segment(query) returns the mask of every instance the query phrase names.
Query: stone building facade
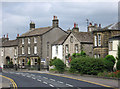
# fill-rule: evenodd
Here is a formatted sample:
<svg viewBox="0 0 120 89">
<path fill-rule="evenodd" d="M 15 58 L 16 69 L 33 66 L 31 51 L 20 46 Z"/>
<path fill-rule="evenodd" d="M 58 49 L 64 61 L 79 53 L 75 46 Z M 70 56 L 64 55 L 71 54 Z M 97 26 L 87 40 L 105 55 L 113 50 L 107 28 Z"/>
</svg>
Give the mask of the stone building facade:
<svg viewBox="0 0 120 89">
<path fill-rule="evenodd" d="M 119 23 L 115 23 L 117 24 L 112 24 L 104 28 L 98 29 L 94 31 L 93 32 L 94 40 L 93 38 L 94 42 L 93 40 L 94 45 L 93 48 L 93 53 L 94 57 L 99 57 L 97 58 L 101 57 L 104 58 L 107 54 L 108 56 L 108 44 L 109 38 L 114 36 L 118 34 L 120 34 L 120 29 L 117 28 L 119 27 L 117 27 Z"/>
<path fill-rule="evenodd" d="M 92 52 L 93 54 L 93 36 L 91 32 L 79 32 L 79 30 L 78 26 L 76 27 L 75 23 L 74 26 L 72 30 L 70 31 L 69 29 L 70 34 L 69 32 L 69 35 L 65 35 L 55 42 L 53 43 L 52 48 L 52 58 L 56 57 L 61 59 L 65 62 L 64 63 L 68 65 L 69 64 L 67 59 L 66 61 L 66 55 L 67 57 L 70 53 L 71 57 L 73 53 L 80 53 L 82 50 L 86 52 L 87 55 L 92 57 L 93 56 Z"/>
<path fill-rule="evenodd" d="M 27 32 L 18 37 L 18 60 L 19 64 L 23 66 L 27 64 L 28 60 L 32 61 L 31 62 L 31 65 L 36 65 L 38 60 L 38 57 L 40 57 L 42 63 L 44 63 L 44 65 L 48 65 L 49 64 L 49 60 L 52 58 L 51 49 L 51 44 L 60 38 L 64 35 L 69 34 L 66 31 L 62 30 L 59 26 L 59 21 L 56 16 L 53 18 L 52 25 L 51 27 L 35 28 L 35 25 L 32 21 L 30 24 L 30 30 Z"/>
<path fill-rule="evenodd" d="M 0 66 L 4 67 L 3 66 L 3 65 L 7 65 L 12 61 L 14 65 L 16 64 L 17 66 L 18 61 L 17 63 L 18 53 L 18 40 L 17 39 L 13 40 L 9 40 L 8 35 L 7 38 L 3 37 L 2 39 L 1 37 L 2 43 L 0 46 Z"/>
</svg>

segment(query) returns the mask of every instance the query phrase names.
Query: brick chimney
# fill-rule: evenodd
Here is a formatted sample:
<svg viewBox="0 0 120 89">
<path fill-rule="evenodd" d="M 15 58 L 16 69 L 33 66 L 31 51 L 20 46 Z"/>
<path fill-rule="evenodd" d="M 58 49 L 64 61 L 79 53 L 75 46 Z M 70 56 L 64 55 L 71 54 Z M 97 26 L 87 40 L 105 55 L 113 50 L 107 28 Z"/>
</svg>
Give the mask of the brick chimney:
<svg viewBox="0 0 120 89">
<path fill-rule="evenodd" d="M 72 30 L 74 32 L 79 32 L 78 24 L 74 23 L 74 26 Z"/>
<path fill-rule="evenodd" d="M 35 23 L 31 21 L 30 26 L 30 30 L 34 30 L 35 28 Z"/>
<path fill-rule="evenodd" d="M 59 27 L 59 19 L 58 21 L 57 16 L 53 16 L 52 25 L 54 27 Z"/>
</svg>

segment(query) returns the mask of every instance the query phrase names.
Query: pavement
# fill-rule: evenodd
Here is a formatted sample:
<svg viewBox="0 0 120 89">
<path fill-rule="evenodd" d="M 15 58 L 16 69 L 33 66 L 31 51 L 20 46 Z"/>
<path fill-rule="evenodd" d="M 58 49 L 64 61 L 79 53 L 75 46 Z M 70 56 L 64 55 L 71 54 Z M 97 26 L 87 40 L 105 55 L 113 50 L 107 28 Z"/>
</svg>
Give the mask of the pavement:
<svg viewBox="0 0 120 89">
<path fill-rule="evenodd" d="M 0 76 L 0 89 L 3 88 L 10 88 L 12 84 L 11 81 L 1 76 Z M 2 73 L 0 73 L 0 75 L 2 75 Z"/>
</svg>

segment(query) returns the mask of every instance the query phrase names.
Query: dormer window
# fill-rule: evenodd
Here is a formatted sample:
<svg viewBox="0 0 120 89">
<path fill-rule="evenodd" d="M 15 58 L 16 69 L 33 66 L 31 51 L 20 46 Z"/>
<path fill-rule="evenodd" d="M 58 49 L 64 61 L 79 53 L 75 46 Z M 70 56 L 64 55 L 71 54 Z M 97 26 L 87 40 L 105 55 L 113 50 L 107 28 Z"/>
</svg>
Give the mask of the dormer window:
<svg viewBox="0 0 120 89">
<path fill-rule="evenodd" d="M 22 38 L 22 44 L 24 44 L 24 38 Z"/>
<path fill-rule="evenodd" d="M 30 44 L 30 38 L 28 38 L 28 44 Z"/>
</svg>

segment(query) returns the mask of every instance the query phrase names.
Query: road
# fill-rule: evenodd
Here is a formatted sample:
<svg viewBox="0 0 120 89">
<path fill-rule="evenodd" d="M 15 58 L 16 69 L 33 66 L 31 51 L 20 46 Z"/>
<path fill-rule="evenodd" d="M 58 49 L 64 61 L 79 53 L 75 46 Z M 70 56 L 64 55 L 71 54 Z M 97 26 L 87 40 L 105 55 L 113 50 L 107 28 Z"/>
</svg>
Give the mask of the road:
<svg viewBox="0 0 120 89">
<path fill-rule="evenodd" d="M 35 89 L 39 88 L 38 89 L 42 88 L 41 89 L 47 88 L 48 89 L 112 89 L 114 88 L 110 88 L 95 84 L 82 81 L 69 78 L 65 77 L 67 78 L 64 77 L 52 75 L 44 73 L 38 73 L 22 72 L 3 72 L 2 75 L 10 78 L 14 80 L 14 81 L 17 85 L 18 89 L 20 88 L 31 89 L 31 88 Z"/>
</svg>

